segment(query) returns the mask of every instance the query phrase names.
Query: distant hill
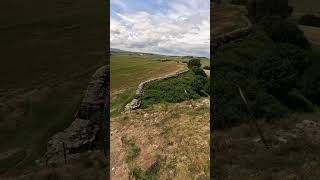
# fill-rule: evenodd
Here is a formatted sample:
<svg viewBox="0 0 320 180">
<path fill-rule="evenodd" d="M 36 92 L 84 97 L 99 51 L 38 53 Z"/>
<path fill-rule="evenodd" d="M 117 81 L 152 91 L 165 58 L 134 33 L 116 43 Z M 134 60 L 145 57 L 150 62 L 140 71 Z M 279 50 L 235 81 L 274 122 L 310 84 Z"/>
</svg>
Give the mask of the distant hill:
<svg viewBox="0 0 320 180">
<path fill-rule="evenodd" d="M 113 48 L 110 48 L 110 51 L 113 52 L 127 52 L 129 51 L 125 51 L 120 49 Z"/>
</svg>

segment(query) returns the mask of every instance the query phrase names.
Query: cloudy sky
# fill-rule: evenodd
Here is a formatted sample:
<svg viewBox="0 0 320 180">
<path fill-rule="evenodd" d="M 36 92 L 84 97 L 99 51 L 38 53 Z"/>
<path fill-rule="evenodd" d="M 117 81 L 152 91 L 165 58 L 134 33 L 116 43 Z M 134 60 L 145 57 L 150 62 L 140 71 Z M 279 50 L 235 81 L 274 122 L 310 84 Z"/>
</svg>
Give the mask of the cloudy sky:
<svg viewBox="0 0 320 180">
<path fill-rule="evenodd" d="M 111 0 L 110 21 L 110 33 L 111 48 L 116 48 L 124 50 L 172 55 L 181 55 L 204 56 L 209 57 L 210 43 L 210 0 Z"/>
</svg>

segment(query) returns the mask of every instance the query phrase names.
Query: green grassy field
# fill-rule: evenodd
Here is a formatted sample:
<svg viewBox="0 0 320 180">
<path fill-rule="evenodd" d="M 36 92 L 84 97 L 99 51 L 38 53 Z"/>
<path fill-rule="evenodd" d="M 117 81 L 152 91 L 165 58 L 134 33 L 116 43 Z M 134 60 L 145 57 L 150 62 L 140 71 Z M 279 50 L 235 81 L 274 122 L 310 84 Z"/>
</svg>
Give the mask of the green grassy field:
<svg viewBox="0 0 320 180">
<path fill-rule="evenodd" d="M 82 0 L 75 2 L 67 0 L 45 2 L 40 0 L 22 1 L 14 0 L 9 2 L 0 2 L 2 9 L 0 32 L 1 39 L 0 46 L 1 51 L 0 72 L 0 147 L 0 174 L 9 171 L 13 172 L 18 169 L 22 169 L 33 164 L 35 160 L 42 156 L 45 151 L 47 140 L 54 133 L 62 130 L 72 122 L 74 113 L 81 99 L 91 77 L 95 70 L 106 63 L 104 40 L 106 36 L 104 14 L 104 3 L 92 3 Z"/>
<path fill-rule="evenodd" d="M 313 14 L 320 13 L 320 1 L 316 0 L 289 0 L 289 4 L 294 8 L 294 10 L 291 17 L 289 18 L 293 21 L 297 22 L 300 18 L 302 16 L 306 14 Z"/>
<path fill-rule="evenodd" d="M 171 57 L 159 55 L 139 55 L 139 53 L 115 53 L 111 56 L 110 67 L 110 75 L 111 105 L 110 107 L 111 115 L 117 114 L 122 111 L 124 107 L 128 102 L 132 100 L 136 89 L 140 82 L 153 78 L 158 77 L 186 68 L 184 64 L 179 61 L 180 58 L 175 57 Z M 171 60 L 169 61 L 160 61 L 165 59 Z"/>
<path fill-rule="evenodd" d="M 319 52 L 320 50 L 320 28 L 318 27 L 314 27 L 301 25 L 299 26 L 302 31 L 303 29 L 303 31 L 305 35 L 313 46 L 318 49 Z"/>
<path fill-rule="evenodd" d="M 187 68 L 185 63 L 182 62 L 186 62 L 191 58 L 166 56 L 162 55 L 148 54 L 140 55 L 140 53 L 133 53 L 124 52 L 120 53 L 115 53 L 111 56 L 110 69 L 110 77 L 111 99 L 110 101 L 111 105 L 110 107 L 111 115 L 116 115 L 120 113 L 123 109 L 125 105 L 133 99 L 136 89 L 140 82 L 153 78 L 162 76 L 173 72 L 182 70 Z M 203 66 L 210 66 L 210 61 L 206 58 L 200 58 Z"/>
<path fill-rule="evenodd" d="M 245 22 L 241 15 L 243 12 L 239 8 L 226 5 L 219 7 L 215 7 L 212 9 L 213 13 L 213 25 L 211 29 L 211 33 L 215 36 L 230 32 L 238 28 L 246 26 L 246 20 Z"/>
<path fill-rule="evenodd" d="M 314 14 L 312 13 L 320 13 L 320 1 L 316 0 L 289 0 L 289 4 L 293 6 L 294 8 L 293 15 L 296 16 L 301 16 L 308 13 Z"/>
</svg>

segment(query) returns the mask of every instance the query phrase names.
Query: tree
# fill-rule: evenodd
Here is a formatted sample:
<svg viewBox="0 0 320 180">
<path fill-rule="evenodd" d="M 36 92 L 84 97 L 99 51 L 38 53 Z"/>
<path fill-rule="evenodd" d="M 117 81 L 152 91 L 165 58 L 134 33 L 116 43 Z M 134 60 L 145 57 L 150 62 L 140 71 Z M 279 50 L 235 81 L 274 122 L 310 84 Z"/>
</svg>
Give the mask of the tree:
<svg viewBox="0 0 320 180">
<path fill-rule="evenodd" d="M 200 59 L 196 58 L 192 58 L 194 59 L 189 60 L 187 66 L 188 64 L 188 68 L 191 69 L 194 67 L 199 67 L 197 68 L 201 67 L 201 64 Z"/>
<path fill-rule="evenodd" d="M 260 20 L 259 24 L 267 34 L 274 42 L 279 43 L 289 43 L 297 46 L 303 48 L 308 48 L 311 46 L 310 45 L 306 37 L 305 37 L 303 32 L 294 24 L 289 22 L 282 18 L 278 16 L 267 16 L 269 17 L 265 17 Z"/>
</svg>

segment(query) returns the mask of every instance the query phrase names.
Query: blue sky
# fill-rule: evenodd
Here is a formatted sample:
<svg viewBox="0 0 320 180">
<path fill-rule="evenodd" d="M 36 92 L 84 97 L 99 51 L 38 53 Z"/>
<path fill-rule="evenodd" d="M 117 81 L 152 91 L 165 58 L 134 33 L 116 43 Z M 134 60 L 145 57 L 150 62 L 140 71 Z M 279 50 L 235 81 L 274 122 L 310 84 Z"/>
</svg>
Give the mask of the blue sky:
<svg viewBox="0 0 320 180">
<path fill-rule="evenodd" d="M 209 57 L 210 41 L 210 0 L 111 0 L 110 21 L 110 35 L 111 47 L 125 50 L 143 52 L 156 53 L 172 55 L 183 55 L 204 56 Z"/>
</svg>

